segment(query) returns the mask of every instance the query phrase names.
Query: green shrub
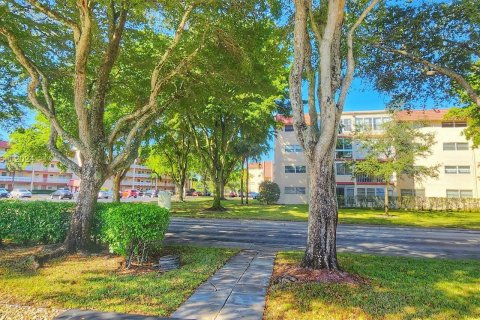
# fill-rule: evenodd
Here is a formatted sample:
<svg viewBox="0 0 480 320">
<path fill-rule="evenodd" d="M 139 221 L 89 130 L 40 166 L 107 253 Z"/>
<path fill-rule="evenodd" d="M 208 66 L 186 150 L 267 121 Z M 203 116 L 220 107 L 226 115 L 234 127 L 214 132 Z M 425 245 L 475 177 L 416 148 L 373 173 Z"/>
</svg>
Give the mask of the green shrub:
<svg viewBox="0 0 480 320">
<path fill-rule="evenodd" d="M 44 201 L 32 201 L 2 200 L 0 203 L 0 239 L 8 239 L 14 243 L 29 244 L 45 244 L 58 243 L 64 240 L 70 221 L 71 214 L 74 212 L 74 203 L 67 203 Z"/>
<path fill-rule="evenodd" d="M 145 260 L 149 250 L 154 245 L 162 241 L 167 230 L 169 222 L 169 211 L 152 204 L 146 204 L 124 203 L 125 204 L 107 207 L 99 216 L 102 224 L 101 229 L 101 236 L 103 241 L 108 244 L 111 252 L 125 256 L 127 263 L 128 268 L 135 257 L 141 262 Z"/>
<path fill-rule="evenodd" d="M 259 191 L 258 200 L 263 203 L 270 204 L 276 203 L 279 199 L 280 195 L 280 190 L 279 185 L 275 183 L 270 181 L 264 181 L 260 184 L 259 189 Z"/>
<path fill-rule="evenodd" d="M 131 251 L 138 253 L 138 246 L 149 245 L 151 241 L 162 240 L 168 226 L 168 211 L 151 204 L 98 203 L 96 213 L 93 218 L 91 233 L 93 242 L 101 241 L 109 245 L 114 252 L 121 254 L 130 255 Z M 69 202 L 35 201 L 4 200 L 0 202 L 0 243 L 6 239 L 11 242 L 25 245 L 62 243 L 66 236 L 72 215 L 75 209 L 75 203 Z"/>
</svg>

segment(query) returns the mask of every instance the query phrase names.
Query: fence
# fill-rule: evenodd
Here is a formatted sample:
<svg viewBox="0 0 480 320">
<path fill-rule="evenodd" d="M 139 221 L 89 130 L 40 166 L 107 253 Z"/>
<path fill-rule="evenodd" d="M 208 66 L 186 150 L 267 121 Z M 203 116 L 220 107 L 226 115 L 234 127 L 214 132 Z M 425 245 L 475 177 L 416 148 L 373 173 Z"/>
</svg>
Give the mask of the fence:
<svg viewBox="0 0 480 320">
<path fill-rule="evenodd" d="M 423 197 L 405 196 L 395 197 L 389 196 L 389 208 L 393 209 L 404 210 L 433 211 L 480 211 L 480 198 L 455 198 L 433 197 Z M 337 196 L 339 208 L 361 208 L 384 209 L 384 197 L 372 196 Z"/>
</svg>

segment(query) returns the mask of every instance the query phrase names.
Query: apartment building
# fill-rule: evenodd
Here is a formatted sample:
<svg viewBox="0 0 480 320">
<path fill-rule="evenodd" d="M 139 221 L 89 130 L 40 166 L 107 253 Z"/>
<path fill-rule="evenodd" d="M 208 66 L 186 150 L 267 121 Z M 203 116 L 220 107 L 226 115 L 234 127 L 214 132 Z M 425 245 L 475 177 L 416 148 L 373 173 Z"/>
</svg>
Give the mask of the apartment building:
<svg viewBox="0 0 480 320">
<path fill-rule="evenodd" d="M 4 141 L 0 141 L 0 188 L 5 188 L 10 190 L 16 188 L 22 188 L 34 190 L 56 190 L 62 187 L 67 187 L 72 178 L 73 174 L 70 172 L 63 172 L 59 167 L 59 162 L 55 160 L 51 161 L 49 164 L 35 163 L 31 163 L 21 170 L 8 170 L 7 165 L 7 159 L 3 156 L 9 147 L 8 142 Z"/>
<path fill-rule="evenodd" d="M 273 165 L 272 161 L 265 161 L 261 162 L 249 163 L 248 167 L 249 173 L 248 188 L 249 192 L 259 192 L 259 188 L 260 184 L 264 181 L 272 181 L 273 175 Z"/>
<path fill-rule="evenodd" d="M 432 148 L 432 155 L 424 159 L 417 159 L 418 165 L 440 165 L 438 178 L 427 178 L 422 181 L 418 181 L 402 176 L 393 179 L 393 183 L 389 188 L 389 195 L 397 196 L 404 195 L 413 195 L 431 197 L 479 197 L 477 168 L 479 164 L 480 154 L 479 149 L 471 149 L 471 143 L 461 134 L 467 123 L 463 121 L 449 121 L 443 119 L 448 110 L 429 110 L 423 111 L 400 112 L 395 115 L 396 119 L 402 121 L 414 121 L 422 124 L 419 131 L 435 133 L 436 141 Z M 381 132 L 382 123 L 392 120 L 392 115 L 384 111 L 359 111 L 343 113 L 341 121 L 341 132 L 338 138 L 335 156 L 335 162 L 337 193 L 345 198 L 356 196 L 374 196 L 383 197 L 385 192 L 385 184 L 374 177 L 364 176 L 353 177 L 351 170 L 345 163 L 350 160 L 360 160 L 366 157 L 351 137 L 354 130 L 366 130 L 376 132 Z M 279 203 L 289 204 L 306 203 L 308 199 L 308 169 L 303 151 L 296 138 L 292 118 L 278 116 L 277 120 L 284 125 L 278 130 L 274 146 L 274 181 L 279 185 L 281 192 Z"/>
<path fill-rule="evenodd" d="M 46 165 L 39 163 L 31 163 L 21 170 L 12 171 L 7 169 L 7 161 L 4 157 L 5 152 L 9 149 L 9 143 L 5 141 L 0 141 L 0 188 L 5 188 L 10 190 L 16 188 L 23 188 L 31 190 L 56 190 L 60 188 L 67 187 L 76 192 L 80 186 L 80 178 L 69 170 L 63 171 L 58 167 L 59 161 L 55 160 Z M 139 163 L 135 163 L 130 168 L 120 186 L 121 190 L 132 189 L 144 190 L 155 189 L 175 192 L 175 185 L 171 178 L 167 176 L 156 177 L 153 173 L 151 169 Z M 110 178 L 103 184 L 102 189 L 113 189 L 113 180 Z"/>
</svg>

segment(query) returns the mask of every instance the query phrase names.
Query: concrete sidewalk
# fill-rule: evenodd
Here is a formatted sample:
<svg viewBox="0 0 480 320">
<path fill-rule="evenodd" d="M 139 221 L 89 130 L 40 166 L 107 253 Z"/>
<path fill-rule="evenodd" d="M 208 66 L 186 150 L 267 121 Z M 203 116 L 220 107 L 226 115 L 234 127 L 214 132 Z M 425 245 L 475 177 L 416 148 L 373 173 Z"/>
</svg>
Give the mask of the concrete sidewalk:
<svg viewBox="0 0 480 320">
<path fill-rule="evenodd" d="M 272 275 L 275 252 L 258 251 L 254 250 L 244 250 L 232 258 L 217 272 L 206 282 L 200 286 L 188 300 L 184 302 L 176 312 L 172 314 L 172 318 L 207 320 L 224 320 L 231 319 L 262 320 L 265 303 L 265 298 L 271 275 Z"/>
</svg>

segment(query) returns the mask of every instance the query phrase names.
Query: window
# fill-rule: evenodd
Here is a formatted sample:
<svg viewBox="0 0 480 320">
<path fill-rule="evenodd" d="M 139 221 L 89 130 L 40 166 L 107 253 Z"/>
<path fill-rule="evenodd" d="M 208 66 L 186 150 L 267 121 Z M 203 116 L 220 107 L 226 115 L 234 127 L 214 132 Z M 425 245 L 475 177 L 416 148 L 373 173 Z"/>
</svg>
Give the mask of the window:
<svg viewBox="0 0 480 320">
<path fill-rule="evenodd" d="M 443 143 L 443 149 L 444 151 L 467 150 L 469 149 L 468 144 L 469 143 L 459 142 L 449 142 L 447 143 Z"/>
<path fill-rule="evenodd" d="M 442 122 L 442 127 L 446 128 L 449 127 L 466 127 L 466 122 L 460 122 L 451 121 L 447 122 Z"/>
<path fill-rule="evenodd" d="M 470 166 L 445 166 L 445 173 L 448 174 L 470 174 Z"/>
<path fill-rule="evenodd" d="M 348 159 L 352 158 L 352 139 L 348 138 L 339 138 L 337 139 L 336 152 L 335 156 L 337 159 L 341 159 L 348 158 Z"/>
<path fill-rule="evenodd" d="M 458 173 L 461 174 L 470 174 L 470 166 L 458 166 Z"/>
<path fill-rule="evenodd" d="M 336 174 L 339 175 L 352 175 L 352 170 L 350 166 L 346 163 L 342 162 L 338 163 L 336 163 Z"/>
<path fill-rule="evenodd" d="M 352 131 L 352 120 L 350 119 L 341 119 L 341 132 L 348 132 Z"/>
<path fill-rule="evenodd" d="M 296 193 L 299 194 L 306 194 L 306 188 L 304 187 L 296 187 Z"/>
<path fill-rule="evenodd" d="M 412 196 L 425 197 L 425 189 L 400 189 L 401 196 Z"/>
<path fill-rule="evenodd" d="M 445 173 L 448 174 L 457 174 L 458 171 L 456 166 L 445 166 Z"/>
<path fill-rule="evenodd" d="M 285 173 L 295 173 L 295 167 L 293 166 L 285 166 Z"/>
<path fill-rule="evenodd" d="M 443 150 L 446 151 L 456 150 L 456 144 L 454 143 L 443 143 Z"/>
<path fill-rule="evenodd" d="M 306 173 L 306 166 L 285 166 L 285 173 Z"/>
<path fill-rule="evenodd" d="M 376 188 L 357 188 L 357 195 L 360 196 L 375 196 L 376 190 Z M 380 190 L 383 190 L 379 188 L 377 188 Z"/>
<path fill-rule="evenodd" d="M 299 153 L 303 151 L 300 145 L 286 145 L 284 148 L 285 153 Z"/>
<path fill-rule="evenodd" d="M 380 130 L 382 129 L 383 121 L 384 123 L 383 118 L 377 117 L 379 118 L 373 118 L 373 129 L 376 130 Z"/>
<path fill-rule="evenodd" d="M 356 118 L 355 121 L 355 126 L 357 130 L 362 131 L 368 131 L 372 130 L 372 118 Z"/>
<path fill-rule="evenodd" d="M 295 169 L 296 169 L 296 173 L 306 173 L 306 166 L 296 166 Z"/>
<path fill-rule="evenodd" d="M 306 194 L 306 188 L 304 187 L 285 187 L 284 189 L 284 193 L 287 194 Z"/>
<path fill-rule="evenodd" d="M 472 190 L 463 190 L 447 189 L 446 192 L 446 197 L 449 198 L 469 198 L 473 197 L 473 193 Z"/>
<path fill-rule="evenodd" d="M 294 129 L 293 125 L 285 125 L 284 130 L 286 132 L 290 132 L 294 131 Z"/>
<path fill-rule="evenodd" d="M 53 168 L 56 166 L 53 164 L 51 164 L 50 167 Z"/>
</svg>

